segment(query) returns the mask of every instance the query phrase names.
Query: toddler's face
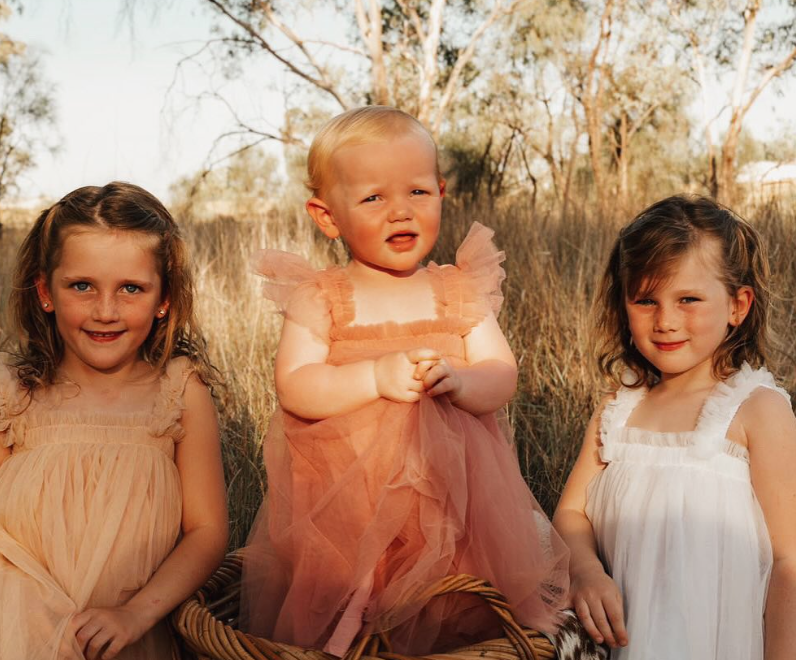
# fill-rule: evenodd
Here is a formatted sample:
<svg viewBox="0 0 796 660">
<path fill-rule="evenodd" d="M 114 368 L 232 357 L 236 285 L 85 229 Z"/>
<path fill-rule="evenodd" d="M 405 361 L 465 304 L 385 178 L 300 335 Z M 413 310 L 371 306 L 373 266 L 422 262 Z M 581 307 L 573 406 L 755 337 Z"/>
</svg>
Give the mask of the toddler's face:
<svg viewBox="0 0 796 660">
<path fill-rule="evenodd" d="M 47 303 L 46 311 L 54 313 L 57 327 L 64 344 L 63 368 L 73 376 L 81 370 L 116 371 L 135 363 L 154 321 L 167 306 L 167 302 L 162 300 L 162 283 L 153 248 L 153 238 L 132 232 L 101 229 L 69 232 L 64 239 L 59 262 L 48 283 L 40 279 L 37 286 L 42 304 Z"/>
<path fill-rule="evenodd" d="M 341 147 L 331 158 L 331 181 L 323 201 L 328 208 L 331 221 L 331 231 L 323 230 L 330 236 L 342 235 L 355 260 L 372 267 L 397 273 L 412 273 L 431 250 L 438 236 L 444 183 L 437 178 L 435 149 L 424 136 L 408 134 L 381 142 Z"/>
<path fill-rule="evenodd" d="M 743 286 L 734 296 L 730 296 L 720 276 L 720 245 L 714 240 L 706 239 L 686 253 L 673 267 L 671 276 L 658 283 L 652 291 L 647 291 L 644 281 L 636 298 L 626 300 L 625 304 L 632 338 L 636 347 L 647 360 L 660 370 L 663 379 L 695 369 L 705 370 L 706 375 L 712 373 L 714 353 L 724 340 L 731 326 L 739 325 L 747 314 L 752 301 L 752 290 Z"/>
</svg>

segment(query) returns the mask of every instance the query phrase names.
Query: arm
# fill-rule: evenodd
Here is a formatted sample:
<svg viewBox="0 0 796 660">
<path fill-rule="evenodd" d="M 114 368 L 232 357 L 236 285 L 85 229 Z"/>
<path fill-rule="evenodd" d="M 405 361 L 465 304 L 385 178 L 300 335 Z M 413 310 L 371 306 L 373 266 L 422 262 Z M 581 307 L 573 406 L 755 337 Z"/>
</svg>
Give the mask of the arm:
<svg viewBox="0 0 796 660">
<path fill-rule="evenodd" d="M 415 375 L 415 367 L 421 361 L 438 359 L 439 355 L 429 349 L 418 349 L 414 351 L 391 353 L 374 360 L 365 360 L 338 366 L 327 364 L 329 346 L 306 328 L 288 319 L 284 323 L 276 358 L 275 377 L 277 394 L 282 408 L 305 419 L 322 419 L 353 411 L 381 397 L 396 401 L 413 402 L 419 399 L 423 391 L 423 384 Z"/>
<path fill-rule="evenodd" d="M 605 642 L 614 648 L 627 645 L 628 640 L 624 624 L 622 598 L 616 585 L 606 573 L 599 558 L 593 528 L 585 513 L 587 488 L 591 480 L 606 466 L 600 460 L 598 450 L 599 419 L 607 399 L 603 399 L 587 428 L 581 450 L 568 479 L 553 517 L 554 526 L 570 549 L 570 571 L 571 583 L 570 592 L 576 612 L 587 631 L 597 643 Z"/>
<path fill-rule="evenodd" d="M 186 437 L 175 446 L 175 462 L 180 475 L 182 491 L 182 538 L 144 588 L 122 607 L 89 609 L 76 616 L 73 621 L 78 643 L 90 659 L 101 657 L 105 660 L 115 657 L 119 651 L 139 638 L 204 583 L 224 557 L 228 535 L 226 500 L 216 412 L 209 391 L 194 374 L 188 381 L 184 397 L 185 407 L 181 421 Z M 108 650 L 100 657 L 100 650 L 109 643 Z"/>
<path fill-rule="evenodd" d="M 752 485 L 765 517 L 773 549 L 773 566 L 765 609 L 765 660 L 778 660 L 793 657 L 793 649 L 796 645 L 796 524 L 796 420 L 785 398 L 770 390 L 762 389 L 753 394 L 740 408 L 738 418 L 746 434 L 749 449 Z"/>
<path fill-rule="evenodd" d="M 491 413 L 505 405 L 515 393 L 517 380 L 517 367 L 515 359 L 494 315 L 490 312 L 465 338 L 466 367 L 452 368 L 444 359 L 432 364 L 423 365 L 417 370 L 429 395 L 436 396 L 445 393 L 454 405 L 475 415 Z"/>
</svg>

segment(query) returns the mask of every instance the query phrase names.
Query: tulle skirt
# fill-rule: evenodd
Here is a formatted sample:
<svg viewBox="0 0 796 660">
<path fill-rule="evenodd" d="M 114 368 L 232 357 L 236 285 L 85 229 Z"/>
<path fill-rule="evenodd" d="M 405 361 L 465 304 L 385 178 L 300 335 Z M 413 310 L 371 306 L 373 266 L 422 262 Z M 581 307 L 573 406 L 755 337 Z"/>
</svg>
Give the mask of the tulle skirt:
<svg viewBox="0 0 796 660">
<path fill-rule="evenodd" d="M 359 633 L 389 630 L 396 651 L 418 654 L 500 634 L 500 624 L 492 613 L 474 596 L 446 596 L 429 603 L 422 593 L 430 584 L 448 575 L 464 573 L 487 579 L 505 593 L 520 622 L 545 631 L 554 631 L 568 589 L 567 550 L 534 499 L 520 474 L 515 453 L 494 415 L 476 417 L 450 404 L 445 397 L 423 397 L 418 404 L 401 404 L 381 399 L 351 414 L 311 423 L 278 410 L 266 439 L 265 456 L 268 475 L 268 497 L 259 514 L 246 548 L 242 602 L 242 628 L 260 636 L 343 655 Z"/>
</svg>

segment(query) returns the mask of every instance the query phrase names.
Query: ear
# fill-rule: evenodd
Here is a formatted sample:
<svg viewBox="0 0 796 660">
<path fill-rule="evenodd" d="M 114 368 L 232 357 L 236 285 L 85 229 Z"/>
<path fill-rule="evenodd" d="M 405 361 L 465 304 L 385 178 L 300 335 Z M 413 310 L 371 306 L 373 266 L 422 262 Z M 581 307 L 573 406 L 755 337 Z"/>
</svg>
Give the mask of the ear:
<svg viewBox="0 0 796 660">
<path fill-rule="evenodd" d="M 439 183 L 439 187 L 440 197 L 445 197 L 446 187 L 446 183 L 445 179 L 440 179 Z"/>
<path fill-rule="evenodd" d="M 324 234 L 331 239 L 335 239 L 340 236 L 340 232 L 335 223 L 331 208 L 324 201 L 317 197 L 313 197 L 305 203 L 305 208 L 315 223 Z"/>
<path fill-rule="evenodd" d="M 750 311 L 754 301 L 754 292 L 749 286 L 742 286 L 737 290 L 735 295 L 731 301 L 731 315 L 729 325 L 736 327 L 741 325 Z"/>
<path fill-rule="evenodd" d="M 40 304 L 43 310 L 47 313 L 54 312 L 54 309 L 46 276 L 41 272 L 35 279 L 35 285 Z"/>
<path fill-rule="evenodd" d="M 158 320 L 165 318 L 170 306 L 170 302 L 167 296 L 158 306 L 156 311 L 155 318 Z"/>
</svg>

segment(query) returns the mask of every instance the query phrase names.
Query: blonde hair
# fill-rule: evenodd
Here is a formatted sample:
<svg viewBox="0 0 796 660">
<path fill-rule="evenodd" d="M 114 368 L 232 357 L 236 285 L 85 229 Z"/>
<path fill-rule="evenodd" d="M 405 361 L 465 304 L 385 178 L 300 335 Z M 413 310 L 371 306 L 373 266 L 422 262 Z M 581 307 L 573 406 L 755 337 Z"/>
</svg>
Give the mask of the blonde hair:
<svg viewBox="0 0 796 660">
<path fill-rule="evenodd" d="M 331 167 L 330 162 L 336 151 L 345 146 L 381 142 L 409 133 L 415 134 L 428 140 L 435 152 L 435 176 L 440 180 L 437 146 L 430 132 L 414 117 L 393 107 L 376 105 L 356 108 L 337 115 L 325 124 L 316 135 L 309 150 L 307 167 L 308 175 L 306 186 L 314 196 L 321 196 L 325 184 L 328 184 Z"/>
<path fill-rule="evenodd" d="M 747 362 L 753 367 L 765 365 L 768 339 L 768 319 L 770 303 L 770 269 L 765 247 L 757 231 L 731 210 L 706 197 L 696 196 L 674 196 L 659 201 L 643 211 L 629 224 L 622 229 L 613 247 L 597 298 L 598 360 L 600 371 L 618 387 L 623 384 L 634 387 L 655 385 L 661 373 L 638 350 L 632 342 L 625 301 L 639 294 L 643 288 L 653 288 L 668 276 L 687 252 L 707 240 L 715 241 L 719 248 L 719 274 L 729 295 L 735 296 L 740 287 L 750 287 L 754 296 L 750 312 L 739 326 L 731 328 L 713 356 L 713 374 L 718 379 L 725 379 Z M 627 367 L 635 373 L 635 383 L 623 383 L 623 372 Z"/>
<path fill-rule="evenodd" d="M 20 346 L 14 361 L 21 383 L 30 392 L 39 387 L 53 384 L 57 368 L 63 357 L 64 345 L 56 326 L 54 315 L 41 309 L 36 290 L 36 279 L 43 275 L 48 282 L 59 262 L 64 241 L 71 231 L 97 228 L 126 231 L 154 238 L 153 250 L 161 276 L 163 297 L 169 297 L 169 315 L 155 321 L 141 349 L 141 357 L 161 371 L 172 357 L 189 356 L 201 379 L 209 386 L 218 385 L 217 372 L 209 360 L 204 339 L 199 329 L 193 306 L 194 292 L 187 247 L 172 216 L 159 200 L 142 188 L 128 183 L 112 182 L 103 187 L 88 186 L 74 190 L 40 214 L 18 251 L 9 303 L 12 319 L 20 338 Z"/>
</svg>

